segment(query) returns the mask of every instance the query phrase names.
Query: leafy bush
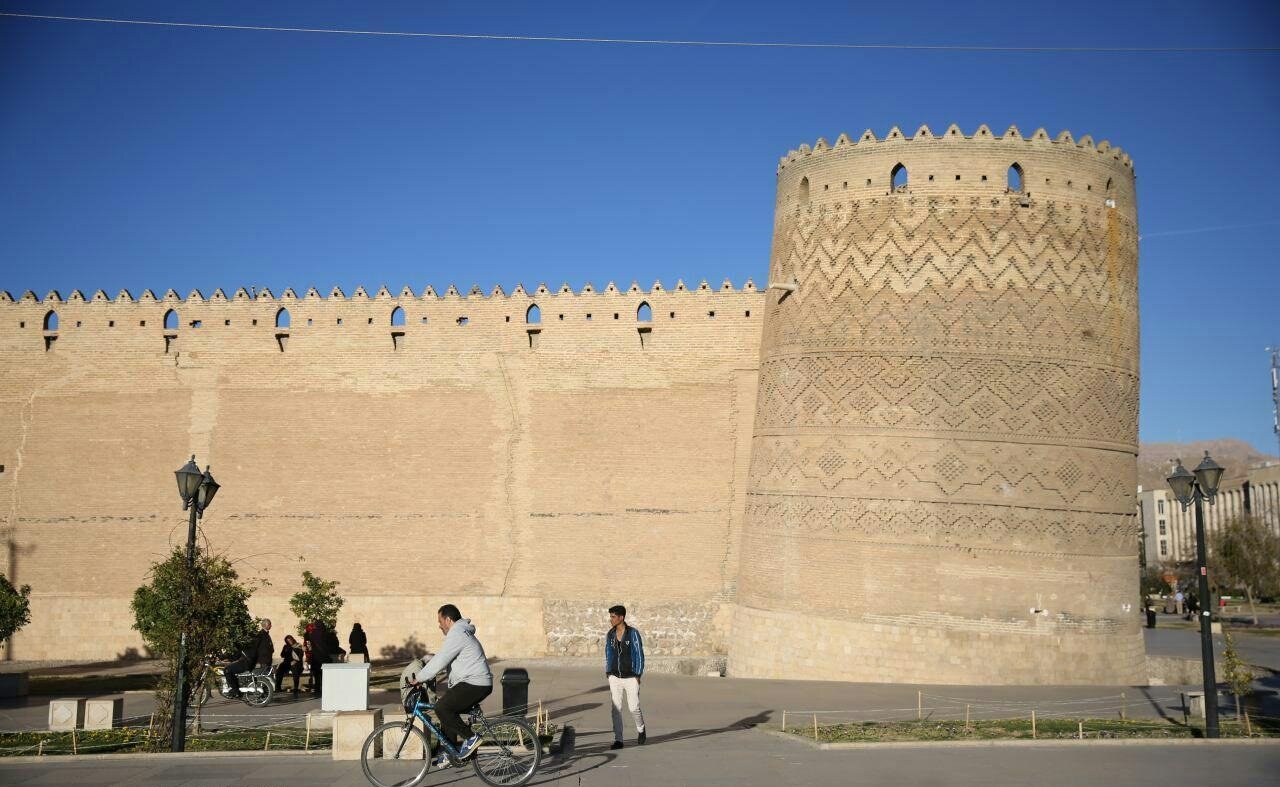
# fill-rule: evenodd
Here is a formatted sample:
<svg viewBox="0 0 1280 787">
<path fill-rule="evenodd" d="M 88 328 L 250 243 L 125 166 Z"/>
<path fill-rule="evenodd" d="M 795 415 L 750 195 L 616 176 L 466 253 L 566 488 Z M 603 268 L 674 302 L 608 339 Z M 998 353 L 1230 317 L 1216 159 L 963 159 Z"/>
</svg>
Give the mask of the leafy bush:
<svg viewBox="0 0 1280 787">
<path fill-rule="evenodd" d="M 30 585 L 24 585 L 16 589 L 4 574 L 0 572 L 0 642 L 5 641 L 30 621 L 29 598 L 31 590 Z"/>
<path fill-rule="evenodd" d="M 337 632 L 337 616 L 345 601 L 337 592 L 338 581 L 325 581 L 305 569 L 302 573 L 303 590 L 290 597 L 290 609 L 299 619 L 297 630 L 299 635 L 304 633 L 306 625 L 317 619 L 322 620 L 330 632 Z"/>
</svg>

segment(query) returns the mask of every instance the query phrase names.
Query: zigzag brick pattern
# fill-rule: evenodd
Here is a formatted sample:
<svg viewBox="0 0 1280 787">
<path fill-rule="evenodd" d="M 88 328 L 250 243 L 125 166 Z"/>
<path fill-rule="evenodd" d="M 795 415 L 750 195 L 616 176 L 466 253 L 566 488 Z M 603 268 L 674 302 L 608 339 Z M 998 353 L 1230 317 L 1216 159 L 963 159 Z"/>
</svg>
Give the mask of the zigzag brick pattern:
<svg viewBox="0 0 1280 787">
<path fill-rule="evenodd" d="M 794 292 L 768 291 L 738 593 L 729 662 L 732 673 L 867 681 L 949 683 L 1119 683 L 1140 678 L 1142 645 L 1131 601 L 1137 549 L 1134 496 L 1138 390 L 1137 234 L 1131 162 L 1117 150 L 1046 133 L 960 136 L 954 128 L 937 138 L 924 128 L 910 139 L 899 132 L 792 152 L 780 166 L 770 282 L 795 283 Z M 1016 163 L 1021 182 L 1008 179 Z"/>
</svg>

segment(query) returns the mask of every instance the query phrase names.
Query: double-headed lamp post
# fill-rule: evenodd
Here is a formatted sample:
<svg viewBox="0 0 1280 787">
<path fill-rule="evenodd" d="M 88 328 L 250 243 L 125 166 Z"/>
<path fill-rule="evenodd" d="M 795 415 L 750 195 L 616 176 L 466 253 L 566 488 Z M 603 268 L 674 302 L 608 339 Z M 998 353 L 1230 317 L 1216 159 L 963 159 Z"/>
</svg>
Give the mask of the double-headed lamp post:
<svg viewBox="0 0 1280 787">
<path fill-rule="evenodd" d="M 1167 480 L 1184 512 L 1194 502 L 1197 549 L 1198 591 L 1200 602 L 1200 620 L 1204 697 L 1206 724 L 1206 738 L 1219 738 L 1219 727 L 1211 623 L 1212 607 L 1207 570 L 1206 540 L 1204 526 L 1203 501 L 1208 500 L 1211 505 L 1215 504 L 1217 492 L 1224 469 L 1215 462 L 1206 450 L 1204 458 L 1193 473 L 1187 470 L 1179 459 L 1174 470 Z"/>
<path fill-rule="evenodd" d="M 196 464 L 194 454 L 187 464 L 175 472 L 184 510 L 190 510 L 186 558 L 187 575 L 190 576 L 194 566 L 197 520 L 212 502 L 219 488 L 208 468 L 202 473 Z M 172 752 L 182 752 L 185 746 L 186 695 L 185 690 L 185 663 L 187 644 L 187 632 L 184 624 L 180 636 L 173 715 Z M 190 583 L 184 589 L 182 612 L 185 615 L 190 605 Z"/>
</svg>

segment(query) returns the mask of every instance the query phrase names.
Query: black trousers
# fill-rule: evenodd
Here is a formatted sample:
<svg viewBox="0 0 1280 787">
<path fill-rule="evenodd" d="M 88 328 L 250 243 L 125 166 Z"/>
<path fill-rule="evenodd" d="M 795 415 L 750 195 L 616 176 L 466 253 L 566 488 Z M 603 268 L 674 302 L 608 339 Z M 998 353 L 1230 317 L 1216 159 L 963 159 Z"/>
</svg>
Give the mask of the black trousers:
<svg viewBox="0 0 1280 787">
<path fill-rule="evenodd" d="M 314 656 L 310 666 L 310 671 L 312 690 L 317 698 L 322 696 L 323 666 L 323 662 L 317 661 Z"/>
<path fill-rule="evenodd" d="M 227 682 L 231 689 L 232 693 L 239 693 L 241 685 L 239 681 L 239 676 L 251 670 L 253 666 L 253 662 L 243 657 L 233 662 L 225 668 L 224 672 Z"/>
<path fill-rule="evenodd" d="M 481 686 L 465 683 L 460 683 L 451 687 L 440 697 L 435 705 L 435 711 L 441 723 L 442 730 L 456 748 L 462 740 L 473 735 L 470 726 L 462 722 L 461 714 L 469 710 L 491 694 L 493 690 L 492 686 Z"/>
<path fill-rule="evenodd" d="M 275 690 L 278 692 L 283 690 L 283 684 L 286 674 L 291 675 L 293 679 L 294 693 L 298 692 L 302 671 L 302 663 L 299 659 L 288 663 L 283 662 L 275 667 Z"/>
</svg>

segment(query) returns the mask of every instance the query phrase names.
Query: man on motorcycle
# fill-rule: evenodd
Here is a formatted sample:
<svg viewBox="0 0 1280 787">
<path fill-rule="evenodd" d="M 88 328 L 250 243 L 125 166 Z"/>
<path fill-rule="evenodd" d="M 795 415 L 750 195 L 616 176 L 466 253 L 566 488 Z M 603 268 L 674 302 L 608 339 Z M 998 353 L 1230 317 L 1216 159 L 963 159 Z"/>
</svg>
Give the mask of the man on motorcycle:
<svg viewBox="0 0 1280 787">
<path fill-rule="evenodd" d="M 229 697 L 233 699 L 240 698 L 241 694 L 239 680 L 239 675 L 260 666 L 265 667 L 271 667 L 274 651 L 274 644 L 269 632 L 272 626 L 270 619 L 263 619 L 260 624 L 261 629 L 258 633 L 252 645 L 245 651 L 241 657 L 226 667 L 224 672 L 229 688 Z"/>
</svg>

